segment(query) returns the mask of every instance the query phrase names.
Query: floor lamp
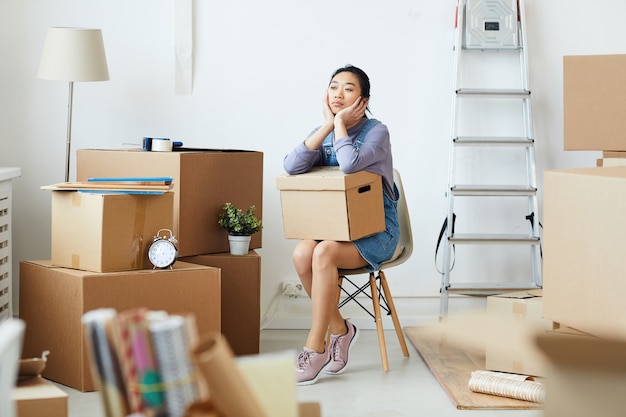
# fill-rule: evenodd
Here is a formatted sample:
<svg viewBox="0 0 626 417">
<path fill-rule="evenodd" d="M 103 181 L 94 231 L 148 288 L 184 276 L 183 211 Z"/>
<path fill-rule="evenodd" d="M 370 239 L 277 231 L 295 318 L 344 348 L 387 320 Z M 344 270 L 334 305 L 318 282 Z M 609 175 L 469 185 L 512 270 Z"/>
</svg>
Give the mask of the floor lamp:
<svg viewBox="0 0 626 417">
<path fill-rule="evenodd" d="M 38 75 L 40 79 L 64 81 L 69 82 L 68 114 L 67 127 L 65 182 L 69 181 L 71 138 L 73 87 L 73 82 L 96 81 L 102 81 L 109 80 L 109 76 L 101 30 L 97 29 L 74 28 L 68 27 L 52 27 L 48 29 L 41 57 Z"/>
</svg>

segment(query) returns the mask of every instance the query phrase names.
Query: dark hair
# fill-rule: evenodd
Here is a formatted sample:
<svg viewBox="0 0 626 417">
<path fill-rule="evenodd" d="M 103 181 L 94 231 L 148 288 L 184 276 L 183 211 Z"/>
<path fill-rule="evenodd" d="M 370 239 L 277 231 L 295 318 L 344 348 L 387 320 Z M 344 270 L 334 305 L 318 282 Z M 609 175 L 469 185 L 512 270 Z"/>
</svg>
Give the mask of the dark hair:
<svg viewBox="0 0 626 417">
<path fill-rule="evenodd" d="M 370 83 L 369 79 L 367 75 L 364 71 L 357 67 L 351 65 L 347 65 L 340 68 L 335 71 L 331 77 L 331 81 L 338 74 L 344 72 L 349 72 L 353 74 L 358 78 L 361 89 L 361 96 L 365 98 L 370 98 Z"/>
</svg>

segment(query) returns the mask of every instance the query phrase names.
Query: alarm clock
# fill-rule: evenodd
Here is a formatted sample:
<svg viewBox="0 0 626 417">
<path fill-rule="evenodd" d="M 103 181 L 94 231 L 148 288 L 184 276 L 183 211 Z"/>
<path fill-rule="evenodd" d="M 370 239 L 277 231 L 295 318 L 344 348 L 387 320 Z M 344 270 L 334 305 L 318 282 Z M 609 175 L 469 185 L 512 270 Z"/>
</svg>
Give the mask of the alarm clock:
<svg viewBox="0 0 626 417">
<path fill-rule="evenodd" d="M 178 254 L 177 247 L 178 242 L 170 229 L 160 229 L 156 235 L 148 250 L 148 257 L 154 268 L 152 269 L 157 269 L 171 268 L 177 259 Z M 161 232 L 168 232 L 170 236 L 161 236 Z"/>
</svg>

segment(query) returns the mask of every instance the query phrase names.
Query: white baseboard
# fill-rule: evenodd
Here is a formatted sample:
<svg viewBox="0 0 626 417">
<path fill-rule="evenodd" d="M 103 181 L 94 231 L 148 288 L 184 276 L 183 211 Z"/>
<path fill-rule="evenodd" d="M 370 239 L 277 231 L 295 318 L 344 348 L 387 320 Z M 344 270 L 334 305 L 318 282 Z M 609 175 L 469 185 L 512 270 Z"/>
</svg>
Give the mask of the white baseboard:
<svg viewBox="0 0 626 417">
<path fill-rule="evenodd" d="M 299 298 L 281 297 L 275 300 L 275 305 L 270 307 L 269 313 L 264 316 L 261 326 L 264 329 L 309 329 L 311 324 L 310 311 L 310 300 L 306 298 Z M 433 324 L 439 320 L 439 313 L 440 301 L 438 296 L 426 295 L 424 296 L 402 297 L 394 297 L 394 301 L 400 322 L 403 327 Z M 448 314 L 457 314 L 485 307 L 485 297 L 468 297 L 450 296 Z M 353 302 L 342 308 L 343 317 L 350 318 L 362 330 L 375 330 L 376 326 L 373 318 Z M 383 328 L 390 330 L 394 329 L 391 318 L 386 314 L 383 318 Z M 367 297 L 361 302 L 368 307 L 371 302 Z"/>
</svg>

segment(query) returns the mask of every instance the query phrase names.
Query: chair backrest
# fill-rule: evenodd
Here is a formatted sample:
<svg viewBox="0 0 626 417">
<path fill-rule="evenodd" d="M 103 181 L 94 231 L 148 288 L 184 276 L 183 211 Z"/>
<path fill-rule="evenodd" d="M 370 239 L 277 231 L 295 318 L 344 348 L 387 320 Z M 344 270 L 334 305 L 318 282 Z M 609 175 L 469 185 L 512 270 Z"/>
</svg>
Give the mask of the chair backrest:
<svg viewBox="0 0 626 417">
<path fill-rule="evenodd" d="M 411 255 L 413 250 L 413 242 L 410 218 L 403 185 L 400 173 L 397 169 L 394 169 L 394 181 L 398 188 L 399 193 L 398 208 L 398 212 L 400 235 L 398 246 L 403 248 L 402 252 L 394 259 L 384 264 L 384 267 L 389 267 L 400 264 L 407 260 Z"/>
<path fill-rule="evenodd" d="M 21 355 L 22 342 L 24 330 L 24 322 L 18 319 L 10 318 L 0 322 L 0 405 L 0 417 L 15 417 L 15 411 L 14 403 L 11 396 L 12 392 L 17 380 L 19 360 Z"/>
</svg>

